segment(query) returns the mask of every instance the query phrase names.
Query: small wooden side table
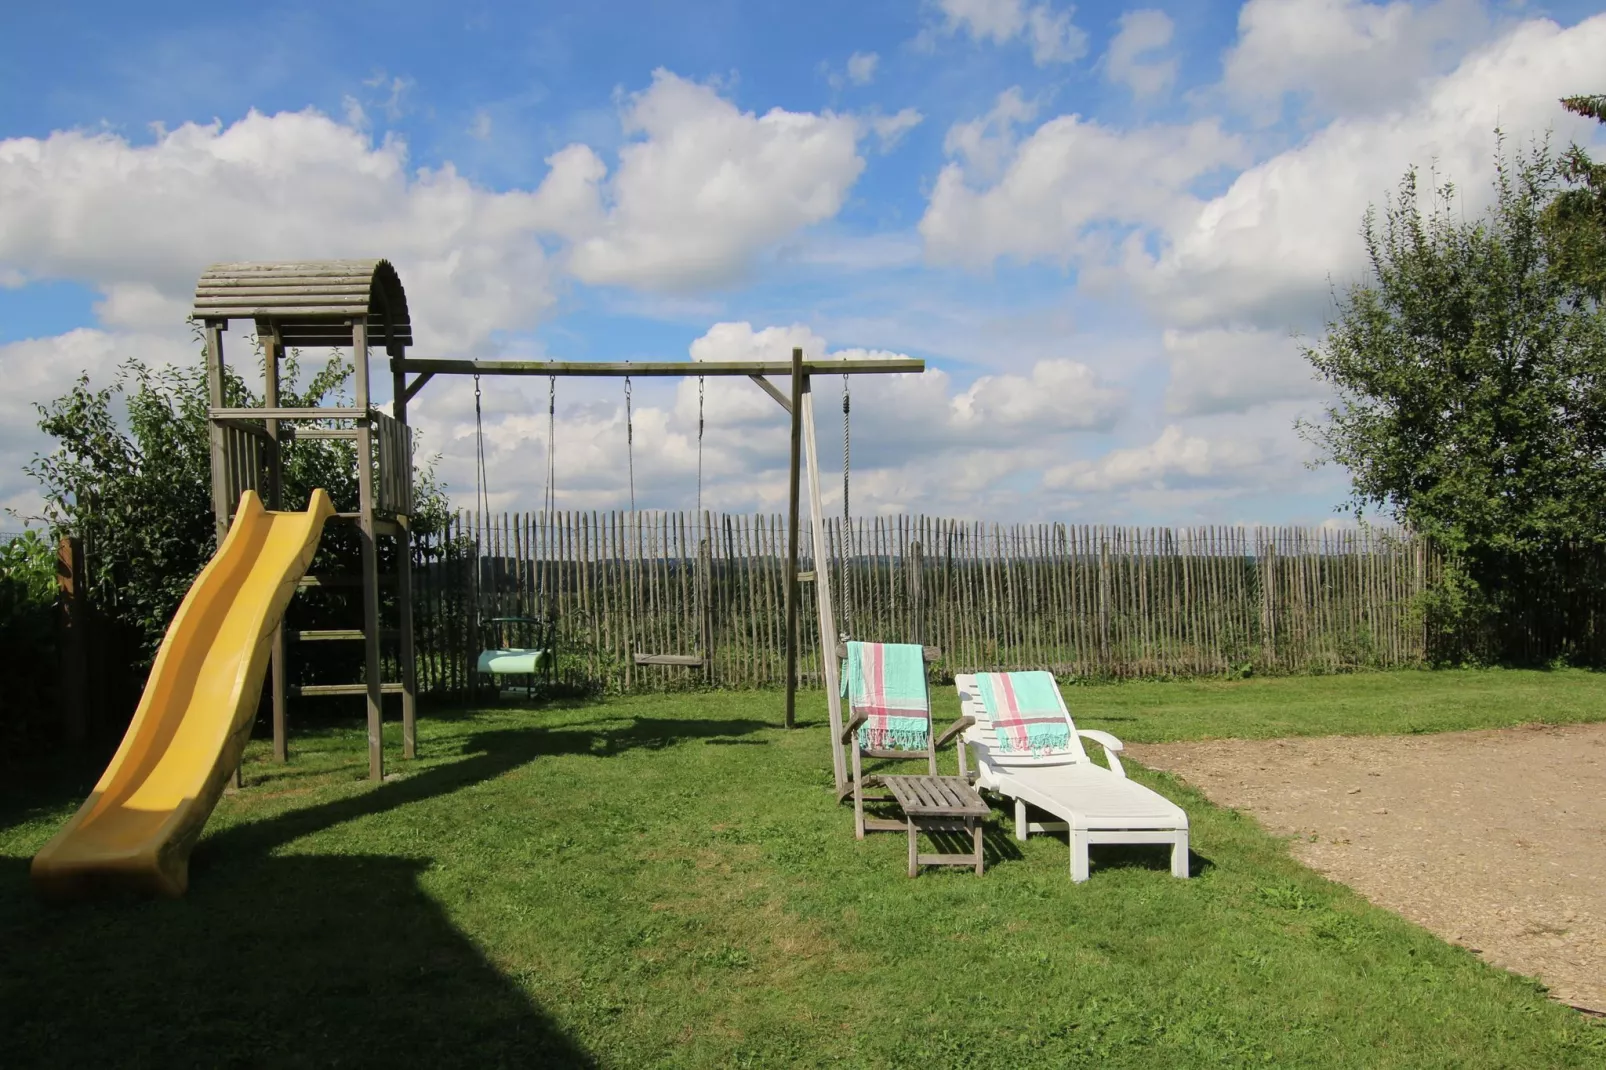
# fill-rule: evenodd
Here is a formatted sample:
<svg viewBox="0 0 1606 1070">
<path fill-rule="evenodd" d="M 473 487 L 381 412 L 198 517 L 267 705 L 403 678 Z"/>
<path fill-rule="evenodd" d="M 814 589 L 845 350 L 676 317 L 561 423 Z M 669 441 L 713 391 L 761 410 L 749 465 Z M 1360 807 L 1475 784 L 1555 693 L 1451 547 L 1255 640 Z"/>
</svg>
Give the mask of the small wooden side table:
<svg viewBox="0 0 1606 1070">
<path fill-rule="evenodd" d="M 970 865 L 979 876 L 984 872 L 982 820 L 991 810 L 965 778 L 944 776 L 898 776 L 884 775 L 880 779 L 883 786 L 890 791 L 905 817 L 909 848 L 908 876 L 916 877 L 919 865 Z M 970 831 L 974 850 L 969 854 L 918 853 L 918 834 L 922 831 Z"/>
</svg>

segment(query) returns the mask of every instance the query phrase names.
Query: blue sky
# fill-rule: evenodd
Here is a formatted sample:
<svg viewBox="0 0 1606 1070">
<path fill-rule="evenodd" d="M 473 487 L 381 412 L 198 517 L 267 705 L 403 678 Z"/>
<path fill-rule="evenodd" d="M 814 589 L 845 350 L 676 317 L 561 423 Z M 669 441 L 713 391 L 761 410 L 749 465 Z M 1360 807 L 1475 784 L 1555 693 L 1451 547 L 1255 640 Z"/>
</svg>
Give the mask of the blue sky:
<svg viewBox="0 0 1606 1070">
<path fill-rule="evenodd" d="M 395 260 L 413 302 L 421 355 L 546 356 L 568 359 L 729 359 L 805 346 L 820 354 L 883 351 L 927 359 L 926 377 L 859 383 L 855 506 L 986 518 L 1158 524 L 1322 522 L 1343 500 L 1342 474 L 1310 469 L 1293 421 L 1319 413 L 1325 397 L 1306 375 L 1294 335 L 1319 336 L 1331 288 L 1362 277 L 1359 220 L 1413 164 L 1455 177 L 1470 212 L 1485 205 L 1497 122 L 1519 144 L 1552 128 L 1557 143 L 1599 136 L 1555 105 L 1562 93 L 1597 91 L 1606 24 L 1587 4 L 1355 3 L 1335 0 L 1074 7 L 1045 0 L 933 0 L 923 3 L 516 5 L 493 4 L 13 5 L 0 15 L 0 367 L 17 388 L 0 413 L 0 502 L 27 515 L 38 501 L 20 467 L 42 445 L 26 403 L 59 393 L 81 369 L 107 382 L 120 359 L 191 360 L 183 319 L 192 279 L 212 259 L 379 255 Z M 784 490 L 784 432 L 753 387 L 711 387 L 705 505 L 773 509 Z M 594 509 L 624 502 L 622 409 L 614 384 L 564 384 L 558 446 L 560 504 Z M 686 507 L 696 467 L 695 384 L 639 387 L 637 495 L 643 506 Z M 544 384 L 500 382 L 490 403 L 491 484 L 498 506 L 534 507 L 545 467 Z M 417 411 L 426 449 L 465 504 L 472 495 L 472 403 L 467 383 L 431 386 Z M 835 395 L 821 407 L 821 441 L 839 438 Z"/>
</svg>

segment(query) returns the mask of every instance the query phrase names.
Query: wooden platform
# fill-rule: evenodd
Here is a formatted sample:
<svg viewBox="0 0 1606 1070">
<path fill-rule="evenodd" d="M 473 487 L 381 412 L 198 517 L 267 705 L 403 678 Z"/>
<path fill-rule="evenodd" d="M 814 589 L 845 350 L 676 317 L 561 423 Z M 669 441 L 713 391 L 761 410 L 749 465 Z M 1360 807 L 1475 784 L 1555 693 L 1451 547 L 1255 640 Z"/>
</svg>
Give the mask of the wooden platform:
<svg viewBox="0 0 1606 1070">
<path fill-rule="evenodd" d="M 904 814 L 909 846 L 908 876 L 917 876 L 919 865 L 972 865 L 979 876 L 984 872 L 981 819 L 991 810 L 965 778 L 941 776 L 898 776 L 882 775 L 880 780 Z M 918 834 L 922 832 L 967 831 L 971 833 L 973 850 L 966 854 L 931 853 L 923 854 L 918 851 Z"/>
</svg>

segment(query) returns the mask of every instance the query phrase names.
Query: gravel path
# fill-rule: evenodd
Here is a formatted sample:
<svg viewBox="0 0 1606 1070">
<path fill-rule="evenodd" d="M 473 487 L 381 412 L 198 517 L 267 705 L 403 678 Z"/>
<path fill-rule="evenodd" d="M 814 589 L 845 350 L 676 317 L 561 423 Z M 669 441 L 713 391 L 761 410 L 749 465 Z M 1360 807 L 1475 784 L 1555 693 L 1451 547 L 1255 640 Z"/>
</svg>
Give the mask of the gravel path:
<svg viewBox="0 0 1606 1070">
<path fill-rule="evenodd" d="M 1127 750 L 1138 762 L 1179 775 L 1222 805 L 1250 812 L 1271 832 L 1292 837 L 1293 852 L 1304 863 L 1444 938 L 1475 950 L 1492 963 L 1544 981 L 1554 997 L 1582 1009 L 1606 1014 L 1606 724 L 1547 726 L 1401 737 L 1325 737 L 1132 745 Z"/>
</svg>

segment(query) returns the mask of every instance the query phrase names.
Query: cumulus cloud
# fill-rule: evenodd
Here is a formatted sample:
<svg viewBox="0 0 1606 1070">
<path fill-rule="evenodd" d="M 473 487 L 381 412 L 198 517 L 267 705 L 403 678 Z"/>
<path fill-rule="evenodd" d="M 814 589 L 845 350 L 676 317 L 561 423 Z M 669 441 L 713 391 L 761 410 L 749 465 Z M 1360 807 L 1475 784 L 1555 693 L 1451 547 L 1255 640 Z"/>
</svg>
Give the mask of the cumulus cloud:
<svg viewBox="0 0 1606 1070">
<path fill-rule="evenodd" d="M 672 291 L 734 282 L 759 252 L 798 230 L 835 216 L 865 165 L 857 150 L 861 124 L 851 116 L 789 112 L 776 107 L 762 116 L 741 111 L 714 90 L 659 69 L 650 88 L 631 97 L 623 118 L 626 131 L 639 136 L 621 148 L 619 168 L 609 181 L 607 215 L 597 234 L 578 241 L 570 254 L 568 269 L 583 282 Z"/>
<path fill-rule="evenodd" d="M 1119 19 L 1119 30 L 1106 52 L 1104 65 L 1107 78 L 1111 81 L 1127 86 L 1136 97 L 1143 98 L 1157 96 L 1169 90 L 1176 77 L 1178 64 L 1174 57 L 1153 55 L 1171 44 L 1174 28 L 1173 20 L 1160 10 L 1144 9 L 1123 13 Z"/>
<path fill-rule="evenodd" d="M 1175 326 L 1252 325 L 1284 330 L 1321 322 L 1329 307 L 1331 290 L 1364 279 L 1368 269 L 1357 231 L 1365 210 L 1394 192 L 1407 166 L 1434 167 L 1441 178 L 1453 178 L 1467 218 L 1481 214 L 1491 202 L 1496 124 L 1525 140 L 1553 126 L 1562 138 L 1601 139 L 1597 123 L 1565 115 L 1556 100 L 1595 76 L 1599 56 L 1606 53 L 1606 16 L 1597 16 L 1566 30 L 1544 19 L 1525 23 L 1503 38 L 1469 55 L 1456 70 L 1428 88 L 1417 107 L 1380 116 L 1337 119 L 1300 145 L 1242 172 L 1227 191 L 1169 230 L 1163 249 L 1153 257 L 1135 243 L 1128 246 L 1123 271 Z"/>
<path fill-rule="evenodd" d="M 529 326 L 552 303 L 552 271 L 536 235 L 560 228 L 566 206 L 553 188 L 496 193 L 474 186 L 449 166 L 408 172 L 405 145 L 392 139 L 376 144 L 361 131 L 312 111 L 268 116 L 253 112 L 234 124 L 186 124 L 141 146 L 116 135 L 73 131 L 0 141 L 0 263 L 33 279 L 72 279 L 99 288 L 110 325 L 149 326 L 154 318 L 186 311 L 196 276 L 211 261 L 385 255 L 398 263 L 422 340 L 433 347 L 473 349 L 493 330 Z"/>
<path fill-rule="evenodd" d="M 1231 480 L 1263 464 L 1267 461 L 1266 447 L 1259 443 L 1230 439 L 1209 439 L 1184 433 L 1177 425 L 1168 425 L 1155 441 L 1139 447 L 1116 449 L 1096 460 L 1072 462 L 1052 468 L 1044 475 L 1044 486 L 1082 491 L 1111 491 L 1142 487 L 1161 489 Z"/>
<path fill-rule="evenodd" d="M 940 368 L 919 374 L 857 376 L 851 381 L 854 511 L 860 513 L 929 508 L 970 514 L 1008 479 L 1037 483 L 1043 469 L 1065 455 L 1078 438 L 1105 433 L 1129 408 L 1127 393 L 1073 360 L 1041 360 L 1025 374 L 994 374 L 961 385 Z M 789 447 L 787 416 L 775 402 L 744 377 L 710 376 L 705 380 L 637 381 L 633 409 L 637 502 L 644 507 L 688 508 L 695 497 L 700 386 L 703 423 L 703 500 L 705 507 L 738 510 L 783 508 Z M 557 440 L 559 503 L 564 508 L 615 508 L 627 497 L 624 410 L 618 385 L 560 383 Z M 539 501 L 543 493 L 546 437 L 545 392 L 544 385 L 498 396 L 487 423 L 487 448 L 494 507 Z M 836 347 L 803 324 L 756 327 L 746 322 L 716 322 L 688 348 L 693 361 L 787 360 L 795 346 L 810 360 L 901 358 L 903 353 Z M 443 473 L 455 488 L 473 488 L 471 388 L 449 383 L 418 410 L 426 441 L 451 453 Z M 840 508 L 840 378 L 821 373 L 813 378 L 816 425 L 828 508 Z M 790 388 L 783 375 L 774 381 L 783 391 Z M 1007 507 L 1018 511 L 1023 503 L 1012 497 Z"/>
<path fill-rule="evenodd" d="M 1285 93 L 1305 94 L 1318 111 L 1333 115 L 1393 108 L 1414 97 L 1425 80 L 1453 69 L 1468 47 L 1487 39 L 1494 29 L 1480 0 L 1441 0 L 1420 6 L 1404 0 L 1383 4 L 1346 0 L 1249 0 L 1239 12 L 1239 40 L 1224 58 L 1223 87 L 1229 95 L 1272 119 Z"/>
<path fill-rule="evenodd" d="M 919 228 L 932 260 L 983 266 L 1000 257 L 1066 263 L 1103 245 L 1090 231 L 1096 225 L 1137 226 L 1162 229 L 1178 225 L 1197 211 L 1198 200 L 1188 191 L 1192 182 L 1223 167 L 1246 163 L 1247 149 L 1214 118 L 1183 125 L 1154 125 L 1123 131 L 1072 114 L 1050 119 L 1017 145 L 1010 144 L 1009 125 L 1028 112 L 1018 95 L 1005 94 L 982 124 L 960 124 L 950 132 L 949 149 L 964 159 L 948 163 L 939 175 Z M 997 181 L 986 182 L 987 171 L 998 169 L 1000 156 L 1007 160 Z M 972 171 L 984 183 L 978 188 L 971 178 Z"/>
<path fill-rule="evenodd" d="M 1192 416 L 1235 411 L 1272 401 L 1325 397 L 1325 388 L 1315 377 L 1301 350 L 1301 341 L 1288 333 L 1244 328 L 1216 328 L 1201 330 L 1166 330 L 1163 334 L 1163 347 L 1170 363 L 1170 375 L 1165 398 L 1166 411 L 1175 416 Z"/>
<path fill-rule="evenodd" d="M 1071 22 L 1073 9 L 1055 12 L 1047 2 L 1028 6 L 1023 0 L 938 0 L 938 6 L 944 17 L 943 31 L 948 34 L 965 33 L 975 40 L 1002 45 L 1021 39 L 1030 46 L 1035 63 L 1040 66 L 1056 62 L 1073 62 L 1087 53 L 1087 35 Z"/>
</svg>

